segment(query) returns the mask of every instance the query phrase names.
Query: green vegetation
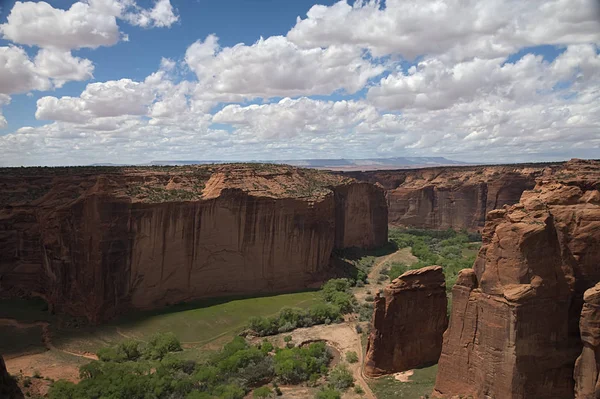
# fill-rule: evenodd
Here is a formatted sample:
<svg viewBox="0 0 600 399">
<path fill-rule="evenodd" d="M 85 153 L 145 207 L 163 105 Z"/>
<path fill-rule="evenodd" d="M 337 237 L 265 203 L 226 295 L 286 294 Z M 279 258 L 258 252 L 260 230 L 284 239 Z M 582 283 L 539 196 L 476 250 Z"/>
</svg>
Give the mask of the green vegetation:
<svg viewBox="0 0 600 399">
<path fill-rule="evenodd" d="M 200 199 L 202 195 L 202 191 L 204 187 L 204 182 L 199 185 L 195 186 L 193 191 L 181 189 L 166 189 L 165 187 L 145 185 L 131 186 L 126 191 L 127 195 L 134 197 L 137 196 L 143 196 L 145 201 L 155 203 L 181 201 L 188 201 Z"/>
<path fill-rule="evenodd" d="M 315 395 L 315 399 L 341 399 L 341 392 L 338 390 L 334 388 L 326 387 L 328 388 L 323 388 Z"/>
<path fill-rule="evenodd" d="M 422 369 L 415 369 L 413 374 L 410 378 L 410 382 L 401 382 L 395 379 L 393 375 L 371 380 L 369 384 L 376 397 L 383 398 L 414 399 L 431 394 L 435 384 L 437 369 L 437 365 Z"/>
<path fill-rule="evenodd" d="M 247 328 L 257 335 L 262 336 L 273 335 L 279 333 L 288 332 L 300 327 L 307 327 L 320 324 L 328 324 L 343 321 L 343 315 L 354 311 L 357 304 L 356 300 L 350 291 L 354 281 L 343 278 L 341 279 L 333 279 L 324 284 L 319 292 L 323 302 L 314 304 L 307 309 L 293 308 L 284 308 L 276 316 L 268 317 L 255 316 L 250 319 Z"/>
<path fill-rule="evenodd" d="M 359 359 L 357 353 L 353 351 L 351 351 L 346 353 L 346 361 L 349 363 L 354 364 L 352 363 L 357 363 Z"/>
<path fill-rule="evenodd" d="M 351 372 L 348 368 L 346 364 L 342 363 L 334 367 L 329 374 L 328 379 L 328 383 L 329 387 L 341 390 L 344 390 L 354 385 L 354 380 L 353 376 Z"/>
<path fill-rule="evenodd" d="M 179 359 L 171 353 L 182 348 L 174 335 L 158 334 L 148 343 L 128 341 L 111 348 L 105 348 L 97 354 L 101 359 L 80 367 L 81 380 L 77 385 L 63 380 L 54 383 L 49 392 L 49 399 L 136 398 L 142 399 L 183 398 L 191 399 L 216 398 L 241 399 L 254 387 L 254 397 L 263 398 L 271 396 L 273 391 L 264 384 L 272 382 L 296 384 L 315 379 L 327 373 L 331 356 L 324 343 L 314 343 L 302 348 L 275 348 L 271 345 L 250 345 L 241 337 L 237 337 L 224 346 L 222 350 L 213 354 L 204 362 Z M 335 377 L 337 382 L 341 377 Z"/>
<path fill-rule="evenodd" d="M 253 391 L 253 397 L 256 398 L 269 398 L 273 396 L 273 390 L 267 386 L 263 386 L 258 388 Z"/>
<path fill-rule="evenodd" d="M 450 291 L 454 285 L 459 271 L 465 268 L 471 268 L 475 259 L 477 251 L 480 245 L 481 238 L 480 234 L 475 234 L 464 231 L 447 230 L 443 231 L 407 229 L 390 229 L 390 239 L 396 243 L 399 248 L 410 247 L 412 254 L 418 258 L 418 262 L 410 266 L 400 263 L 392 263 L 389 273 L 390 280 L 395 279 L 406 271 L 432 265 L 439 265 L 443 267 L 446 278 L 447 291 Z"/>
<path fill-rule="evenodd" d="M 338 261 L 338 267 L 345 276 L 355 281 L 357 286 L 362 286 L 368 283 L 367 277 L 378 257 L 388 255 L 394 252 L 398 249 L 396 243 L 390 240 L 385 246 L 379 248 L 367 250 L 354 247 L 342 250 L 338 249 L 334 252 L 335 257 Z"/>
</svg>

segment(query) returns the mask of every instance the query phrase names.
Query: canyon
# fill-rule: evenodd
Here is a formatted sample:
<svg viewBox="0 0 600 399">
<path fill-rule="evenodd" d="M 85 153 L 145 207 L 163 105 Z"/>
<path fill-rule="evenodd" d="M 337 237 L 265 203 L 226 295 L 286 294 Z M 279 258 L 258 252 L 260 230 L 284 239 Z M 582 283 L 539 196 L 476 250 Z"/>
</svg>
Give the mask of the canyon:
<svg viewBox="0 0 600 399">
<path fill-rule="evenodd" d="M 388 225 L 433 229 L 464 229 L 481 232 L 483 244 L 472 267 L 461 271 L 451 292 L 452 309 L 448 320 L 444 269 L 435 265 L 404 273 L 376 295 L 363 373 L 371 378 L 439 363 L 433 397 L 455 397 L 525 399 L 589 399 L 598 397 L 600 362 L 600 161 L 571 160 L 567 163 L 448 167 L 411 170 L 336 173 L 281 165 L 235 164 L 165 167 L 74 168 L 18 168 L 1 170 L 0 179 L 0 297 L 41 296 L 55 312 L 84 317 L 92 323 L 101 323 L 131 309 L 152 309 L 202 298 L 287 292 L 317 286 L 334 273 L 336 251 L 349 248 L 376 249 L 388 243 Z"/>
<path fill-rule="evenodd" d="M 491 211 L 483 230 L 483 245 L 472 268 L 462 271 L 452 292 L 452 309 L 449 326 L 444 336 L 434 393 L 436 397 L 471 396 L 476 399 L 495 398 L 522 399 L 535 397 L 540 399 L 593 397 L 597 381 L 597 364 L 596 357 L 598 329 L 596 309 L 597 291 L 587 291 L 600 282 L 600 161 L 572 160 L 538 179 L 535 189 L 524 192 L 518 204 Z M 575 395 L 575 384 L 580 394 Z"/>
<path fill-rule="evenodd" d="M 45 299 L 53 311 L 87 318 L 91 323 L 99 323 L 130 309 L 150 309 L 201 298 L 292 291 L 320 283 L 331 273 L 330 259 L 333 250 L 350 247 L 371 248 L 382 246 L 387 242 L 387 207 L 383 190 L 375 185 L 321 171 L 262 164 L 232 164 L 228 165 L 145 168 L 21 168 L 2 170 L 0 181 L 0 296 L 39 296 Z"/>
<path fill-rule="evenodd" d="M 517 203 L 525 190 L 533 189 L 537 179 L 545 175 L 550 175 L 561 166 L 561 162 L 547 164 L 524 164 L 481 166 L 453 166 L 410 169 L 352 172 L 345 172 L 344 176 L 381 185 L 386 191 L 390 225 L 429 229 L 466 229 L 474 232 L 483 228 L 486 216 L 489 211 Z"/>
</svg>

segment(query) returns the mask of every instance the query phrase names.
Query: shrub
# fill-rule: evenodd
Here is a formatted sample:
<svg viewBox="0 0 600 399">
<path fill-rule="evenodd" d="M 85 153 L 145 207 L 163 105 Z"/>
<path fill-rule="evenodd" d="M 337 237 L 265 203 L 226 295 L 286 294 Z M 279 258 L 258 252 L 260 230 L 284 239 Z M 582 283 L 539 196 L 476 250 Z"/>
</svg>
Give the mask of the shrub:
<svg viewBox="0 0 600 399">
<path fill-rule="evenodd" d="M 307 348 L 290 348 L 278 350 L 274 357 L 274 361 L 275 373 L 279 380 L 284 383 L 295 384 L 309 380 L 310 376 L 314 374 L 323 374 L 326 370 L 331 357 L 330 353 L 328 352 L 324 343 L 319 342 L 310 344 Z"/>
<path fill-rule="evenodd" d="M 292 336 L 289 335 L 284 337 L 284 342 L 287 342 L 285 343 L 292 341 Z"/>
<path fill-rule="evenodd" d="M 329 388 L 323 388 L 315 395 L 315 399 L 341 399 L 341 393 L 337 389 Z"/>
<path fill-rule="evenodd" d="M 363 332 L 363 328 L 358 324 L 356 324 L 355 327 L 356 332 L 359 334 L 361 334 Z"/>
<path fill-rule="evenodd" d="M 274 348 L 272 344 L 266 339 L 264 339 L 260 346 L 261 351 L 266 354 L 272 351 L 273 351 Z"/>
<path fill-rule="evenodd" d="M 144 357 L 155 360 L 158 359 L 162 359 L 167 353 L 172 352 L 181 351 L 182 349 L 179 341 L 176 336 L 172 333 L 159 333 L 152 336 L 146 347 L 144 351 Z"/>
<path fill-rule="evenodd" d="M 309 327 L 313 325 L 343 321 L 343 314 L 353 312 L 357 304 L 356 298 L 349 291 L 355 281 L 344 278 L 339 279 L 333 279 L 324 284 L 321 290 L 321 295 L 326 302 L 315 304 L 307 310 L 296 308 L 283 308 L 276 317 L 251 317 L 248 323 L 247 328 L 253 331 L 256 335 L 261 336 L 271 335 L 288 332 L 299 327 Z"/>
<path fill-rule="evenodd" d="M 357 385 L 356 385 L 354 389 L 354 391 L 356 394 L 363 395 L 365 393 L 361 386 Z"/>
<path fill-rule="evenodd" d="M 357 363 L 359 359 L 357 353 L 353 351 L 351 351 L 346 353 L 346 361 L 349 363 L 354 364 L 352 363 Z"/>
<path fill-rule="evenodd" d="M 374 297 L 372 295 L 368 295 L 365 297 L 365 301 L 368 302 L 372 302 L 374 301 Z"/>
<path fill-rule="evenodd" d="M 352 283 L 349 279 L 343 278 L 338 279 L 332 279 L 328 281 L 323 285 L 321 289 L 321 293 L 326 301 L 331 302 L 334 294 L 338 292 L 346 292 L 352 287 Z"/>
<path fill-rule="evenodd" d="M 354 385 L 354 380 L 353 376 L 351 372 L 345 364 L 340 364 L 332 369 L 328 376 L 329 385 L 335 388 L 342 390 L 346 389 Z"/>
<path fill-rule="evenodd" d="M 274 391 L 277 396 L 282 396 L 282 392 L 280 388 L 279 387 L 276 382 L 273 382 L 273 387 Z"/>
<path fill-rule="evenodd" d="M 372 303 L 363 303 L 359 309 L 359 321 L 370 321 L 372 318 L 373 312 L 373 308 L 374 308 Z"/>
<path fill-rule="evenodd" d="M 272 389 L 267 386 L 263 386 L 259 388 L 258 388 L 253 391 L 253 397 L 256 398 L 267 398 L 272 397 L 273 391 Z"/>
<path fill-rule="evenodd" d="M 394 280 L 408 270 L 408 268 L 405 264 L 401 263 L 394 262 L 391 267 L 389 275 L 390 281 Z"/>
</svg>

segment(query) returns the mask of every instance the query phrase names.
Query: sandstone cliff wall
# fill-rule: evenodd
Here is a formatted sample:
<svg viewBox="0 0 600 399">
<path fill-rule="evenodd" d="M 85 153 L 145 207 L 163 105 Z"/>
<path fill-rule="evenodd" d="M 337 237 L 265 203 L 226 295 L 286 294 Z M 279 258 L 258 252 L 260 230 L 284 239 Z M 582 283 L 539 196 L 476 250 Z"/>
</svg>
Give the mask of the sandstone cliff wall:
<svg viewBox="0 0 600 399">
<path fill-rule="evenodd" d="M 519 204 L 489 213 L 483 236 L 484 243 L 472 270 L 463 270 L 453 290 L 453 306 L 449 328 L 444 335 L 443 346 L 434 393 L 440 398 L 454 395 L 471 395 L 475 398 L 541 399 L 574 398 L 574 365 L 582 347 L 579 335 L 579 322 L 585 290 L 595 285 L 600 279 L 600 163 L 592 161 L 571 161 L 548 176 L 541 178 L 535 189 L 524 193 Z"/>
<path fill-rule="evenodd" d="M 442 336 L 448 324 L 445 278 L 441 266 L 430 266 L 421 269 L 408 271 L 395 280 L 384 289 L 383 295 L 377 294 L 373 319 L 373 327 L 368 340 L 365 368 L 365 374 L 372 377 L 404 371 L 437 363 L 442 349 Z"/>
<path fill-rule="evenodd" d="M 580 334 L 583 345 L 583 349 L 575 364 L 574 378 L 575 382 L 575 399 L 595 399 L 600 397 L 600 383 L 599 379 L 600 365 L 600 282 L 584 293 L 584 304 L 581 315 L 580 324 Z"/>
<path fill-rule="evenodd" d="M 0 247 L 0 286 L 4 295 L 31 294 L 43 296 L 55 310 L 85 317 L 95 322 L 109 318 L 129 308 L 147 309 L 205 297 L 291 291 L 321 281 L 328 271 L 333 247 L 376 247 L 387 243 L 387 213 L 383 190 L 370 184 L 340 179 L 324 173 L 281 167 L 258 172 L 252 169 L 221 166 L 199 182 L 180 173 L 169 172 L 167 176 L 147 174 L 141 177 L 125 174 L 58 177 L 43 197 L 34 201 L 20 201 L 4 207 L 0 215 L 0 235 L 6 238 Z M 184 191 L 191 186 L 203 187 L 201 192 Z M 159 193 L 165 200 L 155 199 Z"/>
<path fill-rule="evenodd" d="M 524 164 L 511 166 L 489 166 L 441 167 L 407 170 L 358 172 L 349 172 L 345 174 L 363 181 L 381 184 L 386 190 L 389 212 L 389 223 L 394 225 L 430 229 L 461 229 L 478 230 L 484 226 L 486 214 L 490 211 L 508 205 L 516 204 L 524 191 L 532 189 L 536 183 L 536 179 L 551 172 L 559 164 Z"/>
</svg>

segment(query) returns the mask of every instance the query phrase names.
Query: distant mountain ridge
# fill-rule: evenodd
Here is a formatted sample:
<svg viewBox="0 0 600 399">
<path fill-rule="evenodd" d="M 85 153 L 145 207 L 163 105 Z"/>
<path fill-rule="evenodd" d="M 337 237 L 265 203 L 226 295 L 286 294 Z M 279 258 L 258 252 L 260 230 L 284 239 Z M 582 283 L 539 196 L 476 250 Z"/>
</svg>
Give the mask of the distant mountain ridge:
<svg viewBox="0 0 600 399">
<path fill-rule="evenodd" d="M 368 170 L 385 169 L 404 168 L 427 167 L 457 165 L 471 165 L 471 163 L 451 160 L 443 157 L 392 157 L 390 158 L 341 159 L 311 159 L 289 160 L 264 160 L 248 161 L 251 163 L 263 163 L 286 164 L 299 167 L 325 169 L 342 170 Z M 217 161 L 213 160 L 209 161 L 189 160 L 156 160 L 151 162 L 147 165 L 160 166 L 191 165 L 196 164 L 214 164 L 229 163 L 233 161 Z"/>
</svg>

